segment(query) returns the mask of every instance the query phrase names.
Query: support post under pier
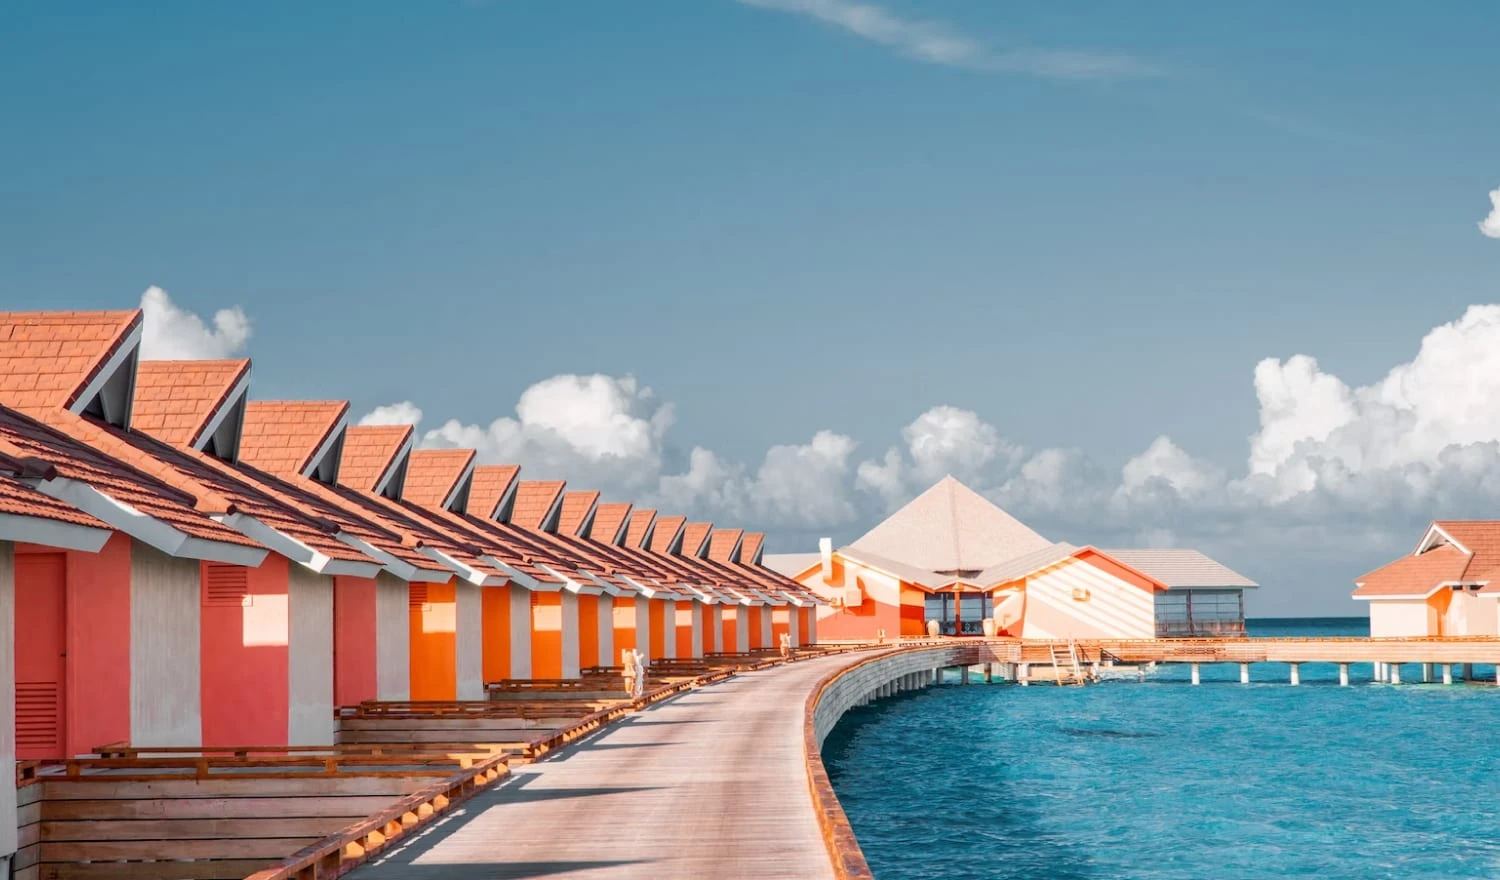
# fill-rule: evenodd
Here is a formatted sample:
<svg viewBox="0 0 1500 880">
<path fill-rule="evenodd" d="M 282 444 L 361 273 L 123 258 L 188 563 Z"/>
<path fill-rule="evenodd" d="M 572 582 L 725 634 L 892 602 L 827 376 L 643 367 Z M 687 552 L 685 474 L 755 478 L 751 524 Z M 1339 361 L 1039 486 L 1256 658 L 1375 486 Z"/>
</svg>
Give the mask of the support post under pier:
<svg viewBox="0 0 1500 880">
<path fill-rule="evenodd" d="M 1194 662 L 1190 664 L 1191 685 L 1200 685 L 1200 668 L 1199 663 Z"/>
<path fill-rule="evenodd" d="M 1239 663 L 1240 669 L 1240 682 L 1247 685 L 1250 681 L 1250 663 Z"/>
<path fill-rule="evenodd" d="M 1349 683 L 1349 663 L 1338 663 L 1339 675 L 1339 682 L 1340 686 L 1348 687 Z"/>
<path fill-rule="evenodd" d="M 1440 665 L 1441 667 L 1441 678 L 1444 685 L 1452 685 L 1452 664 L 1445 663 Z"/>
<path fill-rule="evenodd" d="M 1290 670 L 1290 684 L 1294 686 L 1300 685 L 1300 664 L 1296 663 L 1289 664 Z"/>
<path fill-rule="evenodd" d="M 1390 674 L 1390 684 L 1401 684 L 1400 673 L 1400 664 L 1389 664 Z"/>
</svg>

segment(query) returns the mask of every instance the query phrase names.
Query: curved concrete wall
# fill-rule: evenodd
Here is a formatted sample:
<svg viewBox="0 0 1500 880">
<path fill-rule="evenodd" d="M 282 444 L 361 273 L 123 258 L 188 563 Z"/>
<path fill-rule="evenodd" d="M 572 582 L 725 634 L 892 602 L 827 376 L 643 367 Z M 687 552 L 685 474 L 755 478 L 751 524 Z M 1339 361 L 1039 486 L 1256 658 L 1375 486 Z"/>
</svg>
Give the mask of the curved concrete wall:
<svg viewBox="0 0 1500 880">
<path fill-rule="evenodd" d="M 893 694 L 928 686 L 931 682 L 931 674 L 934 669 L 984 663 L 1015 661 L 1009 645 L 979 643 L 971 645 L 950 645 L 899 649 L 870 658 L 835 675 L 823 683 L 812 712 L 816 742 L 820 746 L 843 715 L 850 709 Z"/>
</svg>

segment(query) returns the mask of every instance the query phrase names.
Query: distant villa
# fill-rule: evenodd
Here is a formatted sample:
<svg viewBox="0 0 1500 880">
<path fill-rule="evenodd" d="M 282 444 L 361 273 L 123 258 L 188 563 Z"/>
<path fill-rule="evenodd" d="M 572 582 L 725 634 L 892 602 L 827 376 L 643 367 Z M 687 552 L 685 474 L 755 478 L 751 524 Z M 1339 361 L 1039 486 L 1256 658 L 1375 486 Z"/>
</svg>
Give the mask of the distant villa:
<svg viewBox="0 0 1500 880">
<path fill-rule="evenodd" d="M 1500 521 L 1447 521 L 1433 521 L 1411 553 L 1357 579 L 1354 598 L 1369 601 L 1371 637 L 1439 637 L 1494 636 L 1500 633 L 1500 539 Z"/>
<path fill-rule="evenodd" d="M 926 635 L 931 620 L 943 634 L 982 634 L 991 620 L 995 634 L 1038 639 L 1150 638 L 1237 635 L 1244 634 L 1243 591 L 1258 584 L 1191 548 L 1104 550 L 1049 540 L 949 475 L 852 543 L 834 550 L 830 538 L 820 540 L 820 553 L 766 554 L 762 564 L 793 578 L 831 603 L 818 609 L 818 632 L 824 640 Z"/>
</svg>

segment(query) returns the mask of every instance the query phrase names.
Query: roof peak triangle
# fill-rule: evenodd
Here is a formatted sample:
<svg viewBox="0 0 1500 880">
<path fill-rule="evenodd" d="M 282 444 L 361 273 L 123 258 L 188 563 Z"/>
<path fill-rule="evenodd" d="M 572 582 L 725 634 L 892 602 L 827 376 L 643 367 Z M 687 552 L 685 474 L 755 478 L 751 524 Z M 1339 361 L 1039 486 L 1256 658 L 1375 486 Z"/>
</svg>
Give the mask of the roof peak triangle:
<svg viewBox="0 0 1500 880">
<path fill-rule="evenodd" d="M 949 474 L 920 494 L 851 544 L 852 549 L 861 550 L 915 567 L 936 572 L 976 571 L 1051 546 L 1052 542 Z"/>
</svg>

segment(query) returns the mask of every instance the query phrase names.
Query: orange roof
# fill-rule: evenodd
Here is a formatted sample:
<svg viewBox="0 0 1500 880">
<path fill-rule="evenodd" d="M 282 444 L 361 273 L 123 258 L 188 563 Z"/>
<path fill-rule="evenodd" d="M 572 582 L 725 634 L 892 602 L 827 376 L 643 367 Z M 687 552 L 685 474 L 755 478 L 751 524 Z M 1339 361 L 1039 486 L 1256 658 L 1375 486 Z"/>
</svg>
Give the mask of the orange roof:
<svg viewBox="0 0 1500 880">
<path fill-rule="evenodd" d="M 229 360 L 167 361 L 143 361 L 138 364 L 130 426 L 169 444 L 187 446 L 194 444 L 233 391 L 250 371 L 249 359 Z"/>
<path fill-rule="evenodd" d="M 578 536 L 590 511 L 593 510 L 600 496 L 598 491 L 570 491 L 564 494 L 559 518 L 558 533 L 567 535 Z"/>
<path fill-rule="evenodd" d="M 205 513 L 228 513 L 232 506 L 222 497 L 195 497 L 158 477 L 102 452 L 58 429 L 0 406 L 0 452 L 12 458 L 40 458 L 54 465 L 59 476 L 86 484 L 96 491 L 149 517 L 169 525 L 188 536 L 213 541 L 259 548 L 259 544 L 209 518 Z M 65 412 L 48 413 L 48 418 L 85 420 Z"/>
<path fill-rule="evenodd" d="M 1355 596 L 1373 597 L 1384 596 L 1427 596 L 1445 582 L 1460 581 L 1469 565 L 1469 556 L 1451 545 L 1444 544 L 1417 555 L 1409 555 L 1356 579 L 1358 587 L 1354 592 Z"/>
<path fill-rule="evenodd" d="M 1472 560 L 1462 576 L 1467 578 L 1478 579 L 1500 566 L 1500 521 L 1469 520 L 1465 521 L 1438 521 L 1433 524 L 1472 554 Z"/>
<path fill-rule="evenodd" d="M 744 533 L 742 529 L 716 529 L 711 533 L 709 555 L 711 559 L 721 562 L 730 562 L 732 553 L 739 544 Z"/>
<path fill-rule="evenodd" d="M 396 464 L 397 457 L 415 431 L 413 425 L 383 425 L 379 426 L 352 426 L 346 429 L 339 470 L 339 482 L 362 491 L 374 491 L 388 471 Z"/>
<path fill-rule="evenodd" d="M 745 532 L 741 543 L 740 562 L 746 565 L 758 564 L 757 556 L 760 552 L 764 542 L 764 534 L 756 532 Z"/>
<path fill-rule="evenodd" d="M 659 517 L 652 535 L 650 550 L 659 553 L 666 553 L 678 535 L 683 529 L 686 522 L 686 516 Z"/>
<path fill-rule="evenodd" d="M 636 509 L 629 517 L 625 546 L 632 549 L 645 549 L 645 539 L 650 532 L 657 513 L 654 509 Z"/>
<path fill-rule="evenodd" d="M 517 488 L 511 522 L 524 528 L 540 529 L 554 506 L 565 485 L 565 481 L 521 481 Z"/>
<path fill-rule="evenodd" d="M 0 405 L 31 412 L 43 409 L 63 409 L 70 407 L 128 336 L 143 320 L 139 309 L 127 311 L 0 312 Z"/>
<path fill-rule="evenodd" d="M 422 506 L 440 508 L 458 487 L 478 453 L 472 449 L 423 449 L 413 451 L 410 456 L 402 498 Z"/>
<path fill-rule="evenodd" d="M 49 461 L 37 458 L 19 459 L 0 453 L 0 514 L 40 518 L 76 525 L 108 529 L 108 525 L 66 503 L 45 495 L 21 481 L 21 477 L 45 479 L 56 474 L 56 467 Z"/>
<path fill-rule="evenodd" d="M 684 527 L 681 554 L 685 556 L 692 556 L 697 557 L 701 555 L 713 532 L 712 523 L 687 523 Z"/>
<path fill-rule="evenodd" d="M 480 465 L 475 468 L 470 490 L 469 509 L 474 515 L 484 519 L 494 519 L 501 503 L 520 471 L 519 465 Z"/>
<path fill-rule="evenodd" d="M 590 534 L 591 539 L 598 542 L 614 544 L 629 516 L 632 507 L 631 503 L 603 503 L 596 506 L 595 518 Z"/>
<path fill-rule="evenodd" d="M 240 450 L 241 461 L 275 474 L 302 473 L 349 410 L 348 401 L 252 401 L 247 404 Z"/>
</svg>

